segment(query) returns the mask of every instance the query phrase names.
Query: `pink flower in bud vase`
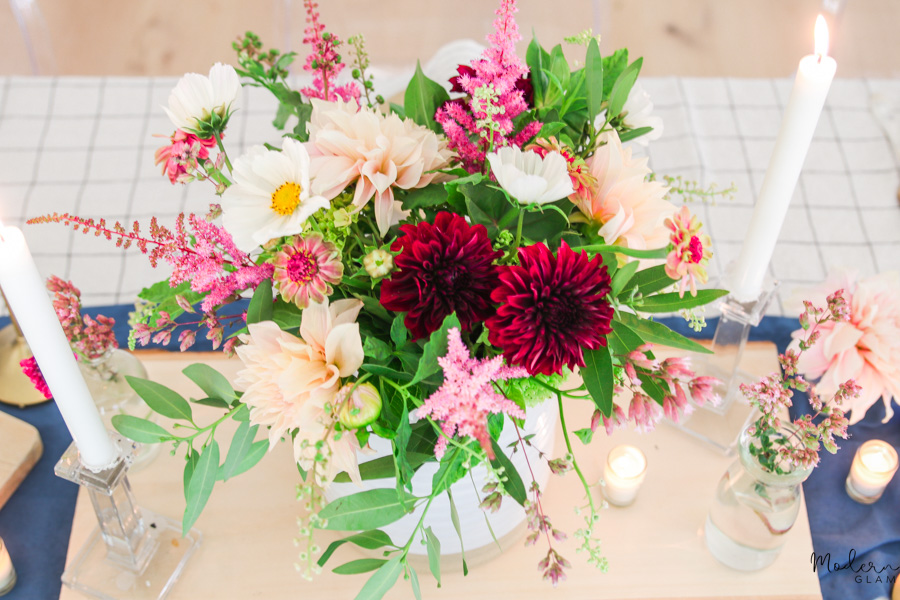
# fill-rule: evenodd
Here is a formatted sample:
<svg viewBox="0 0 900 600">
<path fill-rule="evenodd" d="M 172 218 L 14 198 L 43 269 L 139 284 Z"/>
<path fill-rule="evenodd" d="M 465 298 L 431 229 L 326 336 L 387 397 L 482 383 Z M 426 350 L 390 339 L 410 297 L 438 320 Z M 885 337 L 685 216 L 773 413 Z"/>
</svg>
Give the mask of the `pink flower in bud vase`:
<svg viewBox="0 0 900 600">
<path fill-rule="evenodd" d="M 670 278 L 680 281 L 679 288 L 679 295 L 683 296 L 686 288 L 690 287 L 692 295 L 696 296 L 697 283 L 706 284 L 708 277 L 705 268 L 712 256 L 710 236 L 700 233 L 701 224 L 696 217 L 692 215 L 687 207 L 684 206 L 671 217 L 665 221 L 665 226 L 672 231 L 670 242 L 674 247 L 667 257 L 665 272 Z"/>
<path fill-rule="evenodd" d="M 23 373 L 27 376 L 34 386 L 36 390 L 42 394 L 47 400 L 52 399 L 52 395 L 34 356 L 21 361 L 19 363 Z"/>
</svg>

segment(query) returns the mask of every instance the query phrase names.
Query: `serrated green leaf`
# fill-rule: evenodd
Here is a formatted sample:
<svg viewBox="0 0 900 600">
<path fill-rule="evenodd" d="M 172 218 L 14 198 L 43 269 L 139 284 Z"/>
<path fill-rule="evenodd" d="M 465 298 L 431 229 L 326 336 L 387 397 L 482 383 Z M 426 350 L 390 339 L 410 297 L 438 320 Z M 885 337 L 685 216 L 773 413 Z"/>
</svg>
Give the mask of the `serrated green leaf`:
<svg viewBox="0 0 900 600">
<path fill-rule="evenodd" d="M 375 549 L 387 546 L 395 546 L 388 534 L 378 529 L 374 529 L 358 533 L 335 541 L 330 544 L 322 554 L 317 562 L 318 566 L 324 566 L 332 554 L 342 545 L 346 543 L 351 543 L 365 549 Z"/>
<path fill-rule="evenodd" d="M 215 483 L 219 467 L 219 445 L 214 439 L 201 453 L 189 482 L 186 505 L 182 523 L 183 535 L 187 535 L 198 518 L 208 501 Z"/>
<path fill-rule="evenodd" d="M 178 393 L 158 383 L 148 380 L 131 376 L 126 376 L 126 380 L 132 388 L 146 403 L 154 412 L 172 419 L 192 421 L 192 411 L 188 402 Z"/>
<path fill-rule="evenodd" d="M 381 600 L 384 596 L 393 586 L 397 580 L 403 569 L 403 564 L 401 561 L 401 556 L 397 555 L 390 559 L 370 577 L 356 596 L 356 600 Z"/>
<path fill-rule="evenodd" d="M 581 368 L 580 373 L 587 389 L 592 399 L 602 414 L 608 417 L 612 415 L 614 390 L 613 369 L 609 348 L 600 348 L 596 350 L 584 350 L 584 357 L 585 367 Z"/>
<path fill-rule="evenodd" d="M 440 542 L 430 526 L 424 528 L 428 561 L 430 570 L 437 582 L 437 586 L 441 588 Z"/>
<path fill-rule="evenodd" d="M 647 342 L 704 354 L 711 354 L 712 351 L 692 340 L 673 331 L 661 323 L 643 319 L 628 313 L 620 312 L 617 317 L 619 321 Z"/>
<path fill-rule="evenodd" d="M 137 442 L 144 443 L 158 443 L 173 438 L 173 436 L 163 428 L 157 424 L 149 420 L 129 415 L 120 415 L 113 415 L 111 422 L 114 428 L 118 432 L 124 436 Z"/>
<path fill-rule="evenodd" d="M 209 398 L 217 398 L 227 401 L 229 405 L 237 396 L 232 386 L 226 377 L 208 365 L 201 363 L 195 363 L 185 368 L 182 372 L 205 392 Z"/>
<path fill-rule="evenodd" d="M 639 312 L 658 313 L 666 313 L 701 306 L 709 303 L 728 294 L 728 290 L 714 289 L 707 289 L 705 290 L 698 290 L 697 295 L 693 296 L 687 293 L 682 297 L 676 292 L 644 297 L 641 303 L 634 308 Z"/>
<path fill-rule="evenodd" d="M 494 468 L 503 467 L 507 480 L 504 484 L 505 491 L 519 504 L 523 506 L 527 498 L 527 492 L 523 480 L 509 458 L 495 440 L 491 439 L 492 447 L 495 457 L 491 462 Z"/>
<path fill-rule="evenodd" d="M 247 321 L 248 325 L 260 322 L 272 320 L 274 308 L 273 303 L 273 292 L 271 280 L 265 280 L 258 285 L 251 299 L 247 312 Z"/>
<path fill-rule="evenodd" d="M 319 518 L 328 522 L 322 529 L 347 531 L 377 528 L 392 523 L 407 514 L 407 506 L 411 508 L 415 497 L 403 491 L 403 497 L 402 501 L 397 489 L 380 488 L 368 490 L 340 498 L 330 503 L 319 512 Z"/>
<path fill-rule="evenodd" d="M 344 575 L 348 575 L 357 574 L 374 571 L 378 569 L 388 562 L 388 559 L 366 558 L 351 561 L 336 567 L 331 571 L 337 574 Z"/>
<path fill-rule="evenodd" d="M 440 131 L 440 125 L 434 121 L 434 115 L 437 109 L 449 100 L 449 94 L 440 84 L 427 78 L 421 68 L 421 64 L 417 61 L 416 70 L 404 93 L 404 109 L 405 117 L 411 119 L 418 124 L 437 132 Z"/>
</svg>

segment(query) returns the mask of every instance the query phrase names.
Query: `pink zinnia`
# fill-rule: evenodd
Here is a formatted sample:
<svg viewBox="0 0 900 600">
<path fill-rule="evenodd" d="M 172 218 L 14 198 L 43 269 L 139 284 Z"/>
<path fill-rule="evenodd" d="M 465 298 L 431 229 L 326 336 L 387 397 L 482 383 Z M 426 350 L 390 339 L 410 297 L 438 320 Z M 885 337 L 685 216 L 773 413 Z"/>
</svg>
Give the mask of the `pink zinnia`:
<svg viewBox="0 0 900 600">
<path fill-rule="evenodd" d="M 52 399 L 52 394 L 46 382 L 38 364 L 34 357 L 24 359 L 19 363 L 23 373 L 27 376 L 34 386 L 36 390 L 42 394 L 47 400 Z"/>
<path fill-rule="evenodd" d="M 320 234 L 314 233 L 304 237 L 296 236 L 277 253 L 270 262 L 274 265 L 273 281 L 285 302 L 293 302 L 298 308 L 306 308 L 311 300 L 321 303 L 332 293 L 331 284 L 339 284 L 343 275 L 343 267 L 340 254 L 332 243 L 324 240 Z"/>
<path fill-rule="evenodd" d="M 162 173 L 168 176 L 172 184 L 189 182 L 191 176 L 191 171 L 195 169 L 199 160 L 205 160 L 209 158 L 209 148 L 214 147 L 216 143 L 214 138 L 202 139 L 195 135 L 179 129 L 170 137 L 170 144 L 157 149 L 155 156 L 155 165 L 163 164 Z"/>
<path fill-rule="evenodd" d="M 599 254 L 590 261 L 584 252 L 575 254 L 564 241 L 555 255 L 542 243 L 519 249 L 519 266 L 509 266 L 501 272 L 499 284 L 490 297 L 501 305 L 495 315 L 487 320 L 490 344 L 502 349 L 509 364 L 524 366 L 530 374 L 559 374 L 564 367 L 584 366 L 583 349 L 595 349 L 606 346 L 613 310 L 605 298 L 610 291 L 610 278 Z"/>
<path fill-rule="evenodd" d="M 446 437 L 440 437 L 435 448 L 435 456 L 439 459 L 444 455 L 448 442 L 447 437 L 458 437 L 470 436 L 478 441 L 488 457 L 495 458 L 487 426 L 487 419 L 490 414 L 504 413 L 512 417 L 524 419 L 526 414 L 517 404 L 493 390 L 492 382 L 528 376 L 523 368 L 512 368 L 504 366 L 502 357 L 481 360 L 471 357 L 468 348 L 462 343 L 459 328 L 451 328 L 448 333 L 448 353 L 437 360 L 444 371 L 444 381 L 440 388 L 429 397 L 416 413 L 421 418 L 428 416 L 441 422 L 441 428 Z"/>
<path fill-rule="evenodd" d="M 402 234 L 390 248 L 401 253 L 394 258 L 395 271 L 381 285 L 381 303 L 387 309 L 398 312 L 407 312 L 404 323 L 414 339 L 423 338 L 440 328 L 444 318 L 455 312 L 464 331 L 493 314 L 491 298 L 499 270 L 493 263 L 503 252 L 493 250 L 484 225 L 471 226 L 461 216 L 442 211 L 436 217 L 433 225 L 426 222 L 401 227 Z"/>
<path fill-rule="evenodd" d="M 700 232 L 701 224 L 696 217 L 692 215 L 687 207 L 684 206 L 671 217 L 665 220 L 665 226 L 672 231 L 670 240 L 674 248 L 669 254 L 665 266 L 665 271 L 668 276 L 676 281 L 680 280 L 679 289 L 679 295 L 683 296 L 685 290 L 689 285 L 692 295 L 696 296 L 697 282 L 703 284 L 707 282 L 708 278 L 705 267 L 712 256 L 710 237 Z"/>
</svg>

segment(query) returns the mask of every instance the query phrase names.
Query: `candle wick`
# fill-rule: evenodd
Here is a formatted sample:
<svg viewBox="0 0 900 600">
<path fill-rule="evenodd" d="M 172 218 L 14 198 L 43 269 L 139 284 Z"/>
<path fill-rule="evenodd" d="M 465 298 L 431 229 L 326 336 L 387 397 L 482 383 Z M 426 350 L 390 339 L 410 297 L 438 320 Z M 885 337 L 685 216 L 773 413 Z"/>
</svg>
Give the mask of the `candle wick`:
<svg viewBox="0 0 900 600">
<path fill-rule="evenodd" d="M 818 54 L 816 55 L 817 59 L 817 63 L 820 64 L 822 63 L 823 56 L 822 54 Z"/>
</svg>

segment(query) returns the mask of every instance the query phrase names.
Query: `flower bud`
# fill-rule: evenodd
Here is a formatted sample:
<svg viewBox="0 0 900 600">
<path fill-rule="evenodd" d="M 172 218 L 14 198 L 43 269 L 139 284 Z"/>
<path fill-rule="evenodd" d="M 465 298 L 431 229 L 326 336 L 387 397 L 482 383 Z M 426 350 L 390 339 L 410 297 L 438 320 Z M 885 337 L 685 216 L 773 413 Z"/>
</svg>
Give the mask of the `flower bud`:
<svg viewBox="0 0 900 600">
<path fill-rule="evenodd" d="M 375 249 L 364 257 L 363 262 L 364 267 L 369 276 L 375 279 L 384 277 L 390 273 L 393 269 L 393 256 L 387 251 L 380 249 Z"/>
<path fill-rule="evenodd" d="M 374 386 L 368 383 L 358 384 L 354 390 L 352 383 L 344 386 L 338 393 L 338 400 L 341 404 L 339 415 L 339 422 L 347 429 L 356 429 L 363 428 L 377 419 L 380 414 L 382 406 L 382 401 L 378 391 Z"/>
</svg>

